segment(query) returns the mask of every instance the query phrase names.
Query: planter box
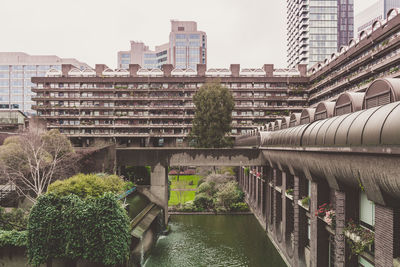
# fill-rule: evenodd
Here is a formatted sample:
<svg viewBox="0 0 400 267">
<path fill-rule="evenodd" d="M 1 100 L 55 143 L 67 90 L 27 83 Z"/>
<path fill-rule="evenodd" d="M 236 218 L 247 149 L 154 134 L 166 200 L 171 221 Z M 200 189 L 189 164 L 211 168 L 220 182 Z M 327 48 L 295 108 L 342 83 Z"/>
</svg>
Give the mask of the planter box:
<svg viewBox="0 0 400 267">
<path fill-rule="evenodd" d="M 292 195 L 285 193 L 285 196 L 291 200 L 293 201 L 293 195 Z"/>
<path fill-rule="evenodd" d="M 305 210 L 309 211 L 309 205 L 306 206 L 302 204 L 301 200 L 298 200 L 298 205 L 305 209 Z"/>
</svg>

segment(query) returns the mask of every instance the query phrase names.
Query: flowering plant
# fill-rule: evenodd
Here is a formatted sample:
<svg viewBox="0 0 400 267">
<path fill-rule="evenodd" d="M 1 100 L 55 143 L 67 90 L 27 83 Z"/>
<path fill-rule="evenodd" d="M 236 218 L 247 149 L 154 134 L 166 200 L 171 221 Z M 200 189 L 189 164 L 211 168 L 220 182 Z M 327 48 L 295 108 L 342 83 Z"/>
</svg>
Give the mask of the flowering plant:
<svg viewBox="0 0 400 267">
<path fill-rule="evenodd" d="M 322 217 L 325 222 L 330 226 L 335 226 L 335 221 L 336 217 L 335 212 L 330 205 L 330 204 L 325 203 L 321 205 L 320 205 L 316 211 L 315 212 L 315 216 L 320 217 Z"/>
<path fill-rule="evenodd" d="M 369 248 L 373 245 L 374 241 L 374 232 L 371 231 L 357 224 L 351 219 L 350 219 L 347 225 L 344 229 L 345 236 L 348 237 L 347 242 L 349 245 L 351 249 L 353 255 L 358 255 L 360 254 L 368 248 Z"/>
</svg>

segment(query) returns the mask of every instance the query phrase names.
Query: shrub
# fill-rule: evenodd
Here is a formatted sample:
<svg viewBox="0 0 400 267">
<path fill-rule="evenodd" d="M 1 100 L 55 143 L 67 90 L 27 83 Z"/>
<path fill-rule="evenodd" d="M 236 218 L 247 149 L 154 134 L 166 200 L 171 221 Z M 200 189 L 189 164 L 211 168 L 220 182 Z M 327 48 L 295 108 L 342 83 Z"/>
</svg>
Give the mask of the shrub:
<svg viewBox="0 0 400 267">
<path fill-rule="evenodd" d="M 70 178 L 62 181 L 58 180 L 48 186 L 48 192 L 60 197 L 62 196 L 66 196 L 70 194 L 74 194 L 81 198 L 84 198 L 90 196 L 94 197 L 98 197 L 102 196 L 106 192 L 111 192 L 117 194 L 122 193 L 126 189 L 127 183 L 122 180 L 121 178 L 116 175 L 100 174 L 78 174 Z"/>
<path fill-rule="evenodd" d="M 205 182 L 205 180 L 206 179 L 202 178 L 198 180 L 197 187 L 201 187 L 199 186 Z"/>
<path fill-rule="evenodd" d="M 237 183 L 232 181 L 225 184 L 224 187 L 221 187 L 220 190 L 216 193 L 217 203 L 216 203 L 218 207 L 224 207 L 225 209 L 229 209 L 232 204 L 239 202 L 240 198 L 240 191 L 238 190 Z"/>
<path fill-rule="evenodd" d="M 212 184 L 208 183 L 209 182 L 205 182 L 203 183 L 199 186 L 197 190 L 197 194 L 205 193 L 206 194 L 210 196 L 212 196 L 214 194 L 214 190 Z"/>
<path fill-rule="evenodd" d="M 205 193 L 200 193 L 196 195 L 194 201 L 193 200 L 194 205 L 198 208 L 206 209 L 210 209 L 213 208 L 213 198 Z"/>
<path fill-rule="evenodd" d="M 0 230 L 0 247 L 25 247 L 27 243 L 27 231 L 18 231 L 14 230 L 10 231 L 6 231 Z"/>
<path fill-rule="evenodd" d="M 4 230 L 8 231 L 15 230 L 25 230 L 27 225 L 28 216 L 26 212 L 22 209 L 18 208 L 18 209 L 14 208 L 10 210 L 12 211 L 6 212 L 3 207 L 0 207 L 0 230 Z"/>
<path fill-rule="evenodd" d="M 242 212 L 249 211 L 249 208 L 247 204 L 243 202 L 238 202 L 240 203 L 233 203 L 230 207 L 231 210 L 234 211 L 240 211 Z"/>
<path fill-rule="evenodd" d="M 28 226 L 27 249 L 29 261 L 32 265 L 37 266 L 44 263 L 49 259 L 62 258 L 75 260 L 82 259 L 107 265 L 114 265 L 122 263 L 126 260 L 129 250 L 130 243 L 129 224 L 129 219 L 126 212 L 113 194 L 107 193 L 103 197 L 97 198 L 89 197 L 85 199 L 81 199 L 75 195 L 70 195 L 66 197 L 58 197 L 53 194 L 47 194 L 39 197 L 37 202 L 32 208 L 29 218 Z"/>
</svg>

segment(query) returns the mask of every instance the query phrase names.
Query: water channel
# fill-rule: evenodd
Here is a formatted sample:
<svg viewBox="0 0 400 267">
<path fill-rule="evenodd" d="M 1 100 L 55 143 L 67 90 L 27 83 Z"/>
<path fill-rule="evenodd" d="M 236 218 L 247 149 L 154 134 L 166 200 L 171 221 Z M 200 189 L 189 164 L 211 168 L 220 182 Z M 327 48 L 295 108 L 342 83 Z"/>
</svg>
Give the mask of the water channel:
<svg viewBox="0 0 400 267">
<path fill-rule="evenodd" d="M 148 267 L 188 267 L 193 266 L 198 267 L 202 266 L 225 267 L 229 266 L 270 267 L 275 267 L 286 266 L 279 254 L 256 219 L 253 215 L 172 215 L 170 222 L 171 232 L 169 235 L 160 237 L 150 255 L 143 266 Z"/>
</svg>

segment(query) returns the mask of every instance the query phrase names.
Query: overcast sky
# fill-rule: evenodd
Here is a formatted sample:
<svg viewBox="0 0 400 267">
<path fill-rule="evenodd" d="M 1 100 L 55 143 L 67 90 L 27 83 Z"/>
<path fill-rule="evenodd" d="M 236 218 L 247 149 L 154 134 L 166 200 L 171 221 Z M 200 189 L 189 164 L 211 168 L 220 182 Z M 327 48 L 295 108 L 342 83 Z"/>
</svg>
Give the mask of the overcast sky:
<svg viewBox="0 0 400 267">
<path fill-rule="evenodd" d="M 12 1 L 2 1 L 0 8 L 0 23 L 1 27 L 0 52 L 25 52 L 31 54 L 56 55 L 62 57 L 74 57 L 93 66 L 97 63 L 103 63 L 115 69 L 117 63 L 117 50 L 129 50 L 129 40 L 141 40 L 151 47 L 168 42 L 170 28 L 170 19 L 189 20 L 197 21 L 199 30 L 206 31 L 208 38 L 208 67 L 228 67 L 232 63 L 238 63 L 245 67 L 260 67 L 265 63 L 273 63 L 277 67 L 286 67 L 286 0 L 205 0 L 199 1 L 187 0 L 49 0 L 16 0 Z M 372 4 L 377 0 L 355 0 L 355 14 Z"/>
</svg>

